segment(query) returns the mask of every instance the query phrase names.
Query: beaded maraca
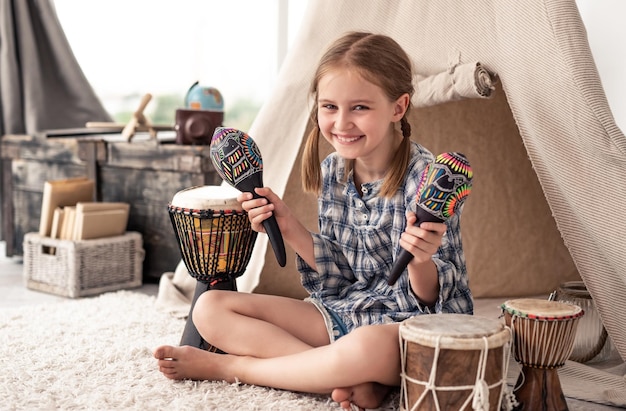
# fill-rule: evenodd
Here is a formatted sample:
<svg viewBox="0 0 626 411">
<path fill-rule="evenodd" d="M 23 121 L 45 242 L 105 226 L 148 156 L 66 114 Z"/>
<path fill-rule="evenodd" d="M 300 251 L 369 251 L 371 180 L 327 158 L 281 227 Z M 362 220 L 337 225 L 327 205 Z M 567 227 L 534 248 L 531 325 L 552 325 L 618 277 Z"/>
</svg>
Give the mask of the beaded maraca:
<svg viewBox="0 0 626 411">
<path fill-rule="evenodd" d="M 455 152 L 446 152 L 437 156 L 434 162 L 428 165 L 423 174 L 416 194 L 417 202 L 416 212 L 417 218 L 416 225 L 426 222 L 444 222 L 458 211 L 470 192 L 473 172 L 467 159 L 463 154 Z M 390 272 L 388 284 L 393 286 L 414 255 L 402 248 Z"/>
<path fill-rule="evenodd" d="M 255 198 L 262 198 L 254 190 L 263 186 L 263 161 L 259 148 L 251 137 L 242 131 L 233 128 L 217 127 L 214 132 L 210 146 L 210 153 L 213 165 L 224 181 L 243 192 L 251 192 Z M 284 267 L 286 263 L 286 254 L 283 239 L 275 217 L 271 217 L 262 222 L 277 260 L 280 266 Z"/>
</svg>

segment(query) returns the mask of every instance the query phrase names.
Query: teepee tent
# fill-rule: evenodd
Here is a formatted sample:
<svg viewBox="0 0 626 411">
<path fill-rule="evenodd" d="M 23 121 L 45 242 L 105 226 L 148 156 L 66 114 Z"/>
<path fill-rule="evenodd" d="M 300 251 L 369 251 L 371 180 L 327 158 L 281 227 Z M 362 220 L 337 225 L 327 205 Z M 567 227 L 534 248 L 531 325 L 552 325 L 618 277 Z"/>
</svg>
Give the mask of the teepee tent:
<svg viewBox="0 0 626 411">
<path fill-rule="evenodd" d="M 316 63 L 327 45 L 346 31 L 359 30 L 388 34 L 398 41 L 411 56 L 420 79 L 431 78 L 465 64 L 480 64 L 498 80 L 489 98 L 468 98 L 415 106 L 411 116 L 415 139 L 435 153 L 451 150 L 465 152 L 475 171 L 474 189 L 465 206 L 462 221 L 463 237 L 472 291 L 476 297 L 531 296 L 551 292 L 562 282 L 582 278 L 594 301 L 606 328 L 622 359 L 626 358 L 626 327 L 620 313 L 626 311 L 626 211 L 618 202 L 626 197 L 626 139 L 613 120 L 588 44 L 586 32 L 574 0 L 554 0 L 509 2 L 490 0 L 476 2 L 449 0 L 412 0 L 381 2 L 311 0 L 298 36 L 282 67 L 276 87 L 249 131 L 264 154 L 264 179 L 313 230 L 316 226 L 316 200 L 301 194 L 299 178 L 300 148 L 309 127 L 308 118 L 311 106 L 307 91 Z M 259 240 L 247 273 L 238 280 L 241 291 L 265 292 L 271 289 L 287 295 L 302 295 L 294 265 L 279 268 L 262 235 Z"/>
</svg>

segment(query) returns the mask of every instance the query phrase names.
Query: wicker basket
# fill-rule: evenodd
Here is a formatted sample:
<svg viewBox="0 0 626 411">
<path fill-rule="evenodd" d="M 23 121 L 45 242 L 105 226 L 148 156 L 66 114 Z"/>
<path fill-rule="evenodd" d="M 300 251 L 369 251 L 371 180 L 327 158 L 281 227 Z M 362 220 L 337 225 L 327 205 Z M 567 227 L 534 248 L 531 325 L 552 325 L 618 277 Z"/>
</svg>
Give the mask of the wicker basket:
<svg viewBox="0 0 626 411">
<path fill-rule="evenodd" d="M 60 240 L 43 237 L 36 233 L 27 233 L 24 237 L 24 271 L 24 278 L 27 288 L 73 298 L 88 296 L 121 289 L 138 287 L 142 285 L 142 270 L 144 255 L 142 236 L 137 232 L 128 232 L 121 236 L 79 241 Z"/>
</svg>

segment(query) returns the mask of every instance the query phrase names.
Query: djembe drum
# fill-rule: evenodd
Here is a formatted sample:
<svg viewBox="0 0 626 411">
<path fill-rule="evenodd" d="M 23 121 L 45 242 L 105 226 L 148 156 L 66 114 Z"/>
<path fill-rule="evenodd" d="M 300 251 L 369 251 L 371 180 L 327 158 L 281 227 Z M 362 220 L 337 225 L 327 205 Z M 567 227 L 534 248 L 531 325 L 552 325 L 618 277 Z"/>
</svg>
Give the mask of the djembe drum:
<svg viewBox="0 0 626 411">
<path fill-rule="evenodd" d="M 247 214 L 236 200 L 239 191 L 229 186 L 200 186 L 185 189 L 176 193 L 168 207 L 170 217 L 185 265 L 190 275 L 197 280 L 196 286 L 189 314 L 180 344 L 211 350 L 217 349 L 202 339 L 193 323 L 192 312 L 198 297 L 207 290 L 214 289 L 230 290 L 237 291 L 236 278 L 243 274 L 250 259 L 257 233 L 252 230 Z"/>
<path fill-rule="evenodd" d="M 578 320 L 584 314 L 582 309 L 578 306 L 568 303 L 546 300 L 523 298 L 505 301 L 501 306 L 504 314 L 505 322 L 511 329 L 513 333 L 513 349 L 515 360 L 521 365 L 522 369 L 515 386 L 514 393 L 519 404 L 517 410 L 564 410 L 568 409 L 562 390 L 557 369 L 563 366 L 572 352 Z"/>
<path fill-rule="evenodd" d="M 402 367 L 402 375 L 400 404 L 402 410 L 499 410 L 507 388 L 506 379 L 510 355 L 511 332 L 499 320 L 460 314 L 435 314 L 416 316 L 401 322 L 399 332 Z"/>
</svg>

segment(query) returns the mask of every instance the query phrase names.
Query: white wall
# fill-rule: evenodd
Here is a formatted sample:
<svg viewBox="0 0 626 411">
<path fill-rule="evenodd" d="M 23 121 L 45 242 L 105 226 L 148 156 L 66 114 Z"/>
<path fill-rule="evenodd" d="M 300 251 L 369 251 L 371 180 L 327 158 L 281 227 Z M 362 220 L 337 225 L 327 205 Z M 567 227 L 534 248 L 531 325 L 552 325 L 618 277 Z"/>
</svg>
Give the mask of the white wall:
<svg viewBox="0 0 626 411">
<path fill-rule="evenodd" d="M 622 44 L 626 38 L 626 0 L 575 0 L 586 28 L 590 46 L 611 109 L 616 122 L 622 131 L 626 131 L 626 47 Z"/>
</svg>

